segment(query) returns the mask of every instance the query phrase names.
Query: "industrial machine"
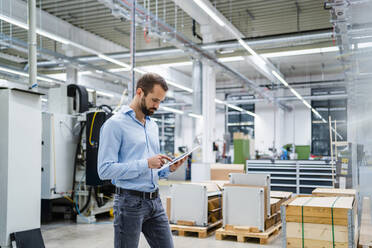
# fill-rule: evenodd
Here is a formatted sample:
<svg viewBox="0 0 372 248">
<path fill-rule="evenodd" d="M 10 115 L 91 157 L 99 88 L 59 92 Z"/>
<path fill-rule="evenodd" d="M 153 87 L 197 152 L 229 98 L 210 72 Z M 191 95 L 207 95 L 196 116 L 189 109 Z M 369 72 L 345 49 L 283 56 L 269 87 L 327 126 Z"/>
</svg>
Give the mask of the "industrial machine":
<svg viewBox="0 0 372 248">
<path fill-rule="evenodd" d="M 21 89 L 0 87 L 0 193 L 0 247 L 11 247 L 11 235 L 17 242 L 20 237 L 32 235 L 33 240 L 28 243 L 37 247 L 43 247 L 43 243 L 40 230 L 40 213 L 41 149 L 41 98 L 39 93 Z"/>
<path fill-rule="evenodd" d="M 112 208 L 113 204 L 112 196 L 114 192 L 114 188 L 109 181 L 101 181 L 98 176 L 97 169 L 97 159 L 99 143 L 99 137 L 100 129 L 105 121 L 112 115 L 112 110 L 108 105 L 97 106 L 89 101 L 89 95 L 85 87 L 78 85 L 70 85 L 66 88 L 52 89 L 49 96 L 50 102 L 49 112 L 43 112 L 42 153 L 43 160 L 42 169 L 42 221 L 50 221 L 55 213 L 63 213 L 67 219 L 76 215 L 77 222 L 90 223 L 95 222 L 95 215 L 100 213 L 107 212 Z M 58 103 L 65 102 L 69 107 L 61 110 L 58 106 L 53 106 L 53 98 L 59 97 Z M 94 98 L 92 102 L 96 102 Z"/>
</svg>

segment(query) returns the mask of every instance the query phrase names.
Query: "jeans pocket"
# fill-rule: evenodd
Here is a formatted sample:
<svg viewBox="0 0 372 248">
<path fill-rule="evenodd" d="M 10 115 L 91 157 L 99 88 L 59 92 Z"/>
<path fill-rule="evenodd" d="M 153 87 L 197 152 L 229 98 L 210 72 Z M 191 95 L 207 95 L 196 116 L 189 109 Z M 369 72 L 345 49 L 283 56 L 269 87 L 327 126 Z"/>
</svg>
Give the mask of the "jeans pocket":
<svg viewBox="0 0 372 248">
<path fill-rule="evenodd" d="M 125 195 L 123 205 L 124 209 L 129 210 L 138 210 L 142 208 L 142 198 L 138 197 L 139 196 Z"/>
</svg>

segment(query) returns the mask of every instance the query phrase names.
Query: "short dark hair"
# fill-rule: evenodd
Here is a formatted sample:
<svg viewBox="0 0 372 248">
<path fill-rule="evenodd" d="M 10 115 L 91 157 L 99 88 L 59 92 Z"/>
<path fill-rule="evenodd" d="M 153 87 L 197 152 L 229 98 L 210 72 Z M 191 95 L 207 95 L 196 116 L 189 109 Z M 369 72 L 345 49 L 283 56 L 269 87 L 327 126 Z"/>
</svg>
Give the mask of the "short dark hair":
<svg viewBox="0 0 372 248">
<path fill-rule="evenodd" d="M 164 78 L 159 75 L 155 73 L 146 73 L 137 81 L 136 90 L 140 87 L 143 91 L 145 96 L 147 96 L 147 94 L 153 90 L 154 85 L 160 85 L 164 91 L 167 91 L 168 90 L 168 86 Z"/>
</svg>

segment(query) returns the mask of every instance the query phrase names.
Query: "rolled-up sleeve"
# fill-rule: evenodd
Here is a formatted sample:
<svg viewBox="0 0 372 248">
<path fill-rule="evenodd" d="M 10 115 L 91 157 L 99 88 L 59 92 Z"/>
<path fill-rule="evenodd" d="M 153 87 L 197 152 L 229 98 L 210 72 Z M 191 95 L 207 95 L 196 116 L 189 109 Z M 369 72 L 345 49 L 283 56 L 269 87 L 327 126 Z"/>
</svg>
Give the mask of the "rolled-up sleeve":
<svg viewBox="0 0 372 248">
<path fill-rule="evenodd" d="M 109 118 L 101 128 L 100 135 L 100 141 L 98 153 L 98 162 L 97 166 L 98 174 L 101 180 L 116 179 L 130 179 L 138 177 L 148 169 L 148 163 L 147 159 L 136 160 L 124 163 L 119 163 L 119 154 L 121 145 L 123 141 L 123 137 L 119 123 L 115 120 Z"/>
</svg>

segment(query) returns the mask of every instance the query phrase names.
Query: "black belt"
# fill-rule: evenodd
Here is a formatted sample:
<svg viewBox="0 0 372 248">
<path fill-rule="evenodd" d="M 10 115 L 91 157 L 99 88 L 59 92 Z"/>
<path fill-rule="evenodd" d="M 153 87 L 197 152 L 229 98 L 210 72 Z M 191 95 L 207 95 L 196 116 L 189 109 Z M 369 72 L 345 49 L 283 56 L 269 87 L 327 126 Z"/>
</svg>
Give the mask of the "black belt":
<svg viewBox="0 0 372 248">
<path fill-rule="evenodd" d="M 159 195 L 159 189 L 157 189 L 153 192 L 145 192 L 133 190 L 124 189 L 122 188 L 116 187 L 116 191 L 115 189 L 116 194 L 123 195 L 121 194 L 127 193 L 131 195 L 133 195 L 138 196 L 145 199 L 149 199 L 151 200 L 157 198 Z"/>
</svg>

